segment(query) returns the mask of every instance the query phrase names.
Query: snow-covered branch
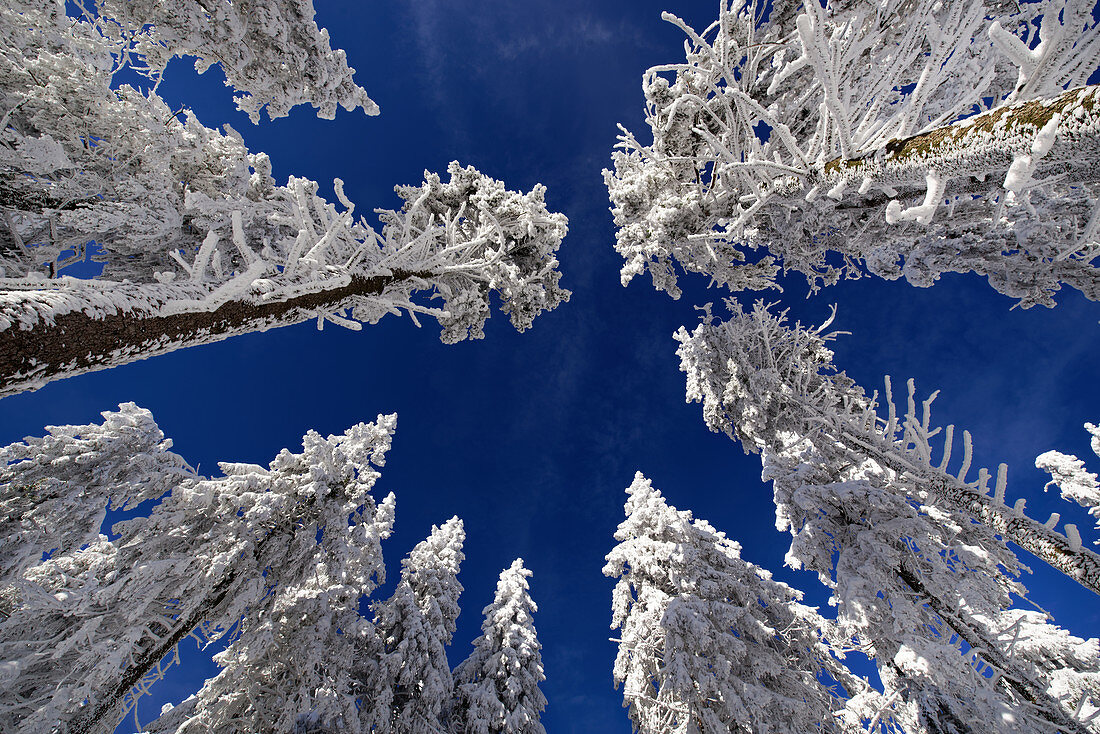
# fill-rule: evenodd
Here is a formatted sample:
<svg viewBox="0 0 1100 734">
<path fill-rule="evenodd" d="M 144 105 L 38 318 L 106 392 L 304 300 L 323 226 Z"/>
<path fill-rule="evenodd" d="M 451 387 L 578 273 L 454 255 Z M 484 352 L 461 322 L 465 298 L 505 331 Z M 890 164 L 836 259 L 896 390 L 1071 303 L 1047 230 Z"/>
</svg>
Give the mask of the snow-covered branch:
<svg viewBox="0 0 1100 734">
<path fill-rule="evenodd" d="M 269 216 L 282 236 L 275 244 L 266 239 L 262 256 L 245 244 L 239 210 L 215 212 L 212 200 L 195 203 L 212 220 L 220 218 L 240 257 L 236 273 L 218 263 L 217 236 L 208 236 L 190 264 L 181 259 L 187 278 L 152 284 L 135 284 L 67 279 L 26 283 L 7 281 L 8 290 L 0 292 L 0 396 L 38 388 L 47 381 L 126 363 L 185 347 L 317 318 L 351 326 L 376 322 L 388 313 L 423 312 L 441 321 L 444 342 L 484 337 L 483 326 L 490 313 L 490 295 L 495 292 L 514 326 L 523 332 L 539 314 L 568 299 L 570 292 L 560 287 L 555 254 L 566 231 L 566 217 L 546 211 L 541 186 L 524 195 L 506 190 L 502 183 L 452 163 L 448 182 L 431 173 L 420 187 L 400 187 L 404 208 L 381 213 L 384 225 L 380 235 L 363 222 L 349 224 L 350 214 L 342 214 L 315 195 L 316 184 L 293 178 Z M 430 308 L 423 301 L 440 298 L 441 306 Z"/>
<path fill-rule="evenodd" d="M 1047 484 L 1044 490 L 1053 485 L 1058 488 L 1063 499 L 1075 502 L 1088 510 L 1089 514 L 1097 518 L 1097 528 L 1100 529 L 1100 484 L 1095 473 L 1088 472 L 1083 461 L 1072 455 L 1068 455 L 1052 450 L 1039 455 L 1035 461 L 1036 467 L 1049 472 L 1052 478 Z M 1091 436 L 1091 447 L 1095 455 L 1100 456 L 1100 428 L 1087 422 L 1084 426 Z"/>
<path fill-rule="evenodd" d="M 690 38 L 687 62 L 652 68 L 643 79 L 652 143 L 646 146 L 625 129 L 605 177 L 613 203 L 624 284 L 648 269 L 656 288 L 679 297 L 675 265 L 731 290 L 775 288 L 779 270 L 801 272 L 815 288 L 867 273 L 929 287 L 943 272 L 975 272 L 1024 306 L 1053 304 L 1053 294 L 1064 284 L 1100 300 L 1100 279 L 1093 261 L 1100 253 L 1097 200 L 1100 196 L 1100 89 L 1080 86 L 1100 61 L 1100 40 L 1088 3 L 1047 0 L 1010 13 L 1000 5 L 956 2 L 807 3 L 760 26 L 762 3 L 734 0 L 723 7 L 719 21 L 701 35 L 671 16 Z M 1040 24 L 1042 44 L 1027 51 L 1033 21 Z M 1013 87 L 1015 63 L 1024 81 Z"/>
<path fill-rule="evenodd" d="M 890 472 L 894 479 L 924 499 L 935 498 L 955 511 L 974 516 L 1096 593 L 1100 593 L 1100 555 L 1075 546 L 1063 535 L 1023 514 L 1021 505 L 1005 505 L 1005 468 L 998 470 L 996 488 L 988 486 L 992 475 L 983 468 L 975 479 L 968 479 L 971 461 L 970 436 L 964 432 L 964 456 L 957 470 L 949 471 L 954 426 L 944 430 L 940 461 L 932 461 L 933 439 L 941 431 L 929 423 L 930 398 L 917 412 L 914 388 L 910 383 L 907 410 L 899 417 L 887 384 L 886 416 L 879 415 L 877 393 L 869 396 L 832 363 L 832 352 L 826 347 L 830 335 L 798 325 L 787 326 L 784 313 L 775 314 L 760 302 L 748 314 L 732 301 L 733 319 L 722 324 L 702 324 L 691 333 L 682 328 L 677 334 L 682 371 L 686 372 L 688 399 L 703 403 L 704 420 L 711 429 L 739 440 L 746 451 L 758 452 L 790 435 L 810 438 L 817 447 L 837 446 L 850 454 L 855 466 L 871 459 Z"/>
</svg>

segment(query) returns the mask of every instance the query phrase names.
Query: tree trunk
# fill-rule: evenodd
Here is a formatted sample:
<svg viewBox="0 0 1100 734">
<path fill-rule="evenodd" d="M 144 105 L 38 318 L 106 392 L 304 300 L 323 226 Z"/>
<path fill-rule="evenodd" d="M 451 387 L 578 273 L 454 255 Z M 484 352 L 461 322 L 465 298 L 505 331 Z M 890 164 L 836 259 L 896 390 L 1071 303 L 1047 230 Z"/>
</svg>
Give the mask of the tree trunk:
<svg viewBox="0 0 1100 734">
<path fill-rule="evenodd" d="M 918 573 L 903 560 L 898 569 L 899 579 L 927 603 L 929 608 L 943 620 L 950 628 L 970 645 L 972 651 L 983 658 L 1001 673 L 998 683 L 1026 705 L 1030 704 L 1039 716 L 1045 719 L 1062 732 L 1078 734 L 1089 734 L 1088 728 L 1066 716 L 1058 702 L 1051 698 L 1045 690 L 1031 680 L 1026 672 L 1021 673 L 1009 658 L 1004 655 L 996 642 L 988 639 L 984 632 L 964 618 L 955 610 L 949 609 L 943 601 L 928 590 L 921 581 Z"/>
<path fill-rule="evenodd" d="M 116 685 L 97 700 L 80 709 L 67 723 L 62 723 L 60 730 L 66 734 L 111 734 L 118 726 L 125 713 L 123 709 L 127 693 L 145 677 L 148 673 L 201 623 L 216 611 L 238 580 L 237 573 L 231 573 L 212 589 L 211 595 L 188 614 L 177 620 L 173 629 L 133 662 L 118 679 Z"/>
<path fill-rule="evenodd" d="M 123 710 L 126 695 L 165 657 L 203 622 L 218 617 L 220 609 L 243 579 L 238 566 L 230 570 L 191 611 L 179 617 L 166 635 L 154 641 L 147 651 L 119 673 L 113 687 L 76 712 L 68 721 L 60 723 L 59 734 L 112 734 L 125 714 Z M 282 527 L 294 528 L 315 521 L 314 506 L 315 498 L 311 498 L 297 508 Z M 287 542 L 287 535 L 273 529 L 253 544 L 252 553 L 254 559 L 262 559 L 269 544 L 277 542 Z"/>
<path fill-rule="evenodd" d="M 947 475 L 928 480 L 914 474 L 913 467 L 889 450 L 880 450 L 852 432 L 841 429 L 839 441 L 855 446 L 860 453 L 869 453 L 877 461 L 900 474 L 912 476 L 918 488 L 923 488 L 933 495 L 933 503 L 976 519 L 994 529 L 1005 539 L 1013 542 L 1100 596 L 1100 555 L 1082 546 L 1074 549 L 1066 537 L 1042 524 Z"/>
<path fill-rule="evenodd" d="M 1049 150 L 1035 161 L 1034 178 L 1039 179 L 1051 173 L 1070 173 L 1068 181 L 1078 183 L 1100 181 L 1100 170 L 1093 155 L 1082 155 L 1082 151 L 1094 150 L 1100 139 L 1100 84 L 1071 89 L 1049 100 L 1036 100 L 1000 107 L 965 120 L 902 139 L 890 140 L 881 148 L 847 159 L 840 158 L 829 161 L 812 175 L 808 184 L 794 177 L 788 184 L 795 192 L 816 184 L 823 190 L 861 186 L 866 178 L 873 184 L 889 186 L 900 191 L 925 190 L 928 171 L 933 168 L 949 179 L 953 177 L 969 190 L 977 186 L 988 191 L 1002 187 L 1005 178 L 994 175 L 1008 170 L 1018 156 L 1031 155 L 1040 131 L 1054 119 L 1053 139 Z M 880 201 L 884 195 L 872 190 L 867 196 Z"/>
<path fill-rule="evenodd" d="M 37 389 L 50 381 L 133 362 L 186 347 L 219 341 L 237 335 L 299 323 L 346 308 L 358 297 L 382 294 L 387 287 L 405 280 L 431 278 L 431 273 L 395 271 L 391 274 L 366 277 L 355 275 L 334 285 L 280 300 L 264 301 L 248 296 L 236 297 L 206 311 L 200 301 L 211 292 L 203 286 L 62 281 L 55 287 L 0 292 L 0 397 Z"/>
</svg>

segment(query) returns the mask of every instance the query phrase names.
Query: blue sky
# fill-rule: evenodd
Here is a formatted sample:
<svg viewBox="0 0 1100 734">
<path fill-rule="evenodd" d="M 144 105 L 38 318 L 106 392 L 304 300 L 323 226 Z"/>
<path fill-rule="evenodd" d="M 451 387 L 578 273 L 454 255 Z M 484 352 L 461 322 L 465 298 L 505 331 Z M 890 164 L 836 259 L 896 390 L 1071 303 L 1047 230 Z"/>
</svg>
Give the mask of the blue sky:
<svg viewBox="0 0 1100 734">
<path fill-rule="evenodd" d="M 680 509 L 690 509 L 744 544 L 744 556 L 803 589 L 813 604 L 826 598 L 815 576 L 782 569 L 788 538 L 774 530 L 770 490 L 759 481 L 759 461 L 723 437 L 706 431 L 697 405 L 687 405 L 671 333 L 698 318 L 693 306 L 722 297 L 691 278 L 679 303 L 653 291 L 644 277 L 623 290 L 601 169 L 607 166 L 619 121 L 644 137 L 640 78 L 647 66 L 683 60 L 682 33 L 659 18 L 666 9 L 702 29 L 717 13 L 717 3 L 638 0 L 419 1 L 379 3 L 319 2 L 318 19 L 358 71 L 356 79 L 382 108 L 379 118 L 340 112 L 335 121 L 317 120 L 308 108 L 256 127 L 235 110 L 216 70 L 198 78 L 185 62 L 175 61 L 159 91 L 173 104 L 188 103 L 206 125 L 232 124 L 254 150 L 270 154 L 276 179 L 307 175 L 328 191 L 337 175 L 360 211 L 397 206 L 393 185 L 419 183 L 424 168 L 440 172 L 454 158 L 523 191 L 543 182 L 549 208 L 567 214 L 571 227 L 560 254 L 563 283 L 574 298 L 520 336 L 498 315 L 490 320 L 485 341 L 442 346 L 436 328 L 393 316 L 358 333 L 310 324 L 242 337 L 64 381 L 0 402 L 0 442 L 41 434 L 43 425 L 89 422 L 128 399 L 150 409 L 180 454 L 208 474 L 219 460 L 266 463 L 283 447 L 297 449 L 306 430 L 333 433 L 382 413 L 399 412 L 398 432 L 377 492 L 398 495 L 396 531 L 385 547 L 392 580 L 378 594 L 389 595 L 402 556 L 436 524 L 456 514 L 466 521 L 463 610 L 450 658 L 455 665 L 468 654 L 500 571 L 521 555 L 530 569 L 546 670 L 544 723 L 550 732 L 630 732 L 619 692 L 611 688 L 610 581 L 600 575 L 633 473 L 640 468 Z M 1082 422 L 1099 420 L 1100 306 L 1066 291 L 1055 309 L 1019 310 L 976 278 L 955 276 L 928 290 L 870 279 L 845 283 L 809 301 L 797 280 L 785 284 L 784 303 L 803 321 L 820 322 L 837 302 L 836 327 L 853 333 L 836 343 L 837 362 L 869 390 L 890 373 L 897 385 L 914 376 L 922 393 L 942 389 L 932 417 L 974 433 L 976 466 L 1009 463 L 1009 501 L 1022 496 L 1039 520 L 1056 508 L 1090 534 L 1088 518 L 1041 491 L 1045 478 L 1031 466 L 1035 455 L 1051 448 L 1091 457 Z M 1095 597 L 1035 564 L 1034 599 L 1076 633 L 1095 637 L 1100 621 Z M 141 708 L 144 721 L 167 700 L 180 701 L 214 669 L 194 653 Z"/>
</svg>

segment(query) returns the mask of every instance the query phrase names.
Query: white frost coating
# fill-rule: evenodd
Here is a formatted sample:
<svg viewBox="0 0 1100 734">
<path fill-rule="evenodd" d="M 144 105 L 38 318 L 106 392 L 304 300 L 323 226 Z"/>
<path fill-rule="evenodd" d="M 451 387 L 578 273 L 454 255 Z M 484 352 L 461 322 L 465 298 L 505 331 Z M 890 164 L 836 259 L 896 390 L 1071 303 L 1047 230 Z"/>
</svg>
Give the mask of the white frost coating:
<svg viewBox="0 0 1100 734">
<path fill-rule="evenodd" d="M 1082 540 L 1079 532 L 1075 524 L 1066 524 L 1064 527 L 1066 536 L 1069 542 L 1071 549 L 1075 551 L 1080 550 L 1082 546 Z"/>
<path fill-rule="evenodd" d="M 229 676 L 236 692 L 262 686 L 268 708 L 256 712 L 255 731 L 292 730 L 300 706 L 329 715 L 355 708 L 351 677 L 352 635 L 335 636 L 334 625 L 350 632 L 356 627 L 359 594 L 369 593 L 384 574 L 379 542 L 388 535 L 393 519 L 393 496 L 376 506 L 370 494 L 394 432 L 396 416 L 390 415 L 325 439 L 312 431 L 303 438 L 303 453 L 281 452 L 267 469 L 238 463 L 224 479 L 180 478 L 175 461 L 157 464 L 136 454 L 133 464 L 122 470 L 105 455 L 91 461 L 48 461 L 50 454 L 14 466 L 38 465 L 75 485 L 89 484 L 103 470 L 125 478 L 127 470 L 152 489 L 171 482 L 172 491 L 150 514 L 115 526 L 120 539 L 111 543 L 101 536 L 84 549 L 66 546 L 22 575 L 24 592 L 0 623 L 0 658 L 21 660 L 17 678 L 0 690 L 0 730 L 21 734 L 49 730 L 56 720 L 81 730 L 90 727 L 110 731 L 175 658 L 170 641 L 162 652 L 167 656 L 143 676 L 144 684 L 122 696 L 108 697 L 145 651 L 190 632 L 210 642 L 233 630 L 236 640 L 222 656 L 222 663 L 247 646 L 248 658 L 293 675 L 248 675 L 259 671 L 236 668 Z M 32 446 L 72 456 L 70 448 L 97 447 L 134 448 L 134 438 L 154 440 L 160 435 L 147 412 L 124 404 L 119 414 L 105 414 L 105 425 L 54 428 L 49 438 L 8 447 L 5 452 Z M 269 627 L 292 609 L 315 623 Z M 323 642 L 323 660 L 309 662 L 302 655 Z M 215 714 L 206 719 L 213 729 L 226 731 Z M 106 722 L 82 718 L 102 708 Z M 233 696 L 221 692 L 222 705 L 230 707 Z M 316 691 L 302 702 L 302 690 Z M 134 435 L 136 418 L 143 431 Z"/>
<path fill-rule="evenodd" d="M 559 282 L 556 251 L 568 228 L 565 216 L 547 211 L 541 185 L 526 193 L 507 191 L 502 183 L 452 163 L 448 182 L 428 173 L 420 186 L 400 186 L 401 208 L 380 211 L 381 230 L 359 218 L 338 183 L 335 194 L 343 209 L 320 196 L 317 183 L 295 177 L 278 186 L 268 156 L 248 151 L 241 136 L 227 126 L 221 131 L 202 125 L 191 112 L 172 109 L 153 89 L 147 94 L 115 82 L 123 67 L 158 82 L 170 58 L 183 54 L 197 55 L 201 70 L 217 59 L 232 85 L 246 94 L 240 105 L 256 117 L 262 108 L 277 117 L 301 102 L 313 103 L 327 117 L 340 105 L 374 111 L 374 105 L 354 83 L 343 53 L 329 49 L 327 34 L 315 27 L 311 0 L 263 0 L 160 3 L 149 0 L 92 0 L 85 15 L 69 18 L 62 4 L 19 1 L 0 14 L 0 36 L 11 40 L 0 82 L 4 105 L 0 167 L 6 205 L 0 223 L 17 246 L 0 248 L 0 331 L 49 325 L 61 313 L 152 315 L 214 310 L 229 300 L 269 303 L 346 286 L 353 278 L 368 279 L 402 273 L 381 292 L 340 299 L 301 318 L 351 308 L 350 320 L 372 324 L 387 313 L 420 312 L 441 320 L 445 342 L 481 337 L 494 291 L 517 329 L 526 330 L 537 315 L 569 299 Z M 4 374 L 5 393 L 35 387 L 64 365 L 44 365 L 32 354 L 16 374 Z M 99 287 L 54 281 L 67 267 L 91 259 L 105 264 Z M 118 362 L 133 360 L 167 348 L 156 335 L 146 344 L 118 344 Z M 114 362 L 101 354 L 97 369 Z"/>
<path fill-rule="evenodd" d="M 363 705 L 376 691 L 363 688 L 383 668 L 397 675 L 395 709 L 408 708 L 407 691 L 438 700 L 428 730 L 444 730 L 450 676 L 442 649 L 454 632 L 461 588 L 456 579 L 464 533 L 457 518 L 438 528 L 405 559 L 401 585 L 422 630 L 431 633 L 434 669 L 414 666 L 412 638 L 390 647 L 395 628 L 374 625 L 358 613 L 360 600 L 385 580 L 381 543 L 392 531 L 395 503 L 392 493 L 377 504 L 371 495 L 396 428 L 395 414 L 326 438 L 310 430 L 299 454 L 284 450 L 267 466 L 222 462 L 223 478 L 198 478 L 170 448 L 147 411 L 125 403 L 101 425 L 50 427 L 48 436 L 1 448 L 0 532 L 16 527 L 18 538 L 1 539 L 0 633 L 0 730 L 17 734 L 51 731 L 110 731 L 178 658 L 174 646 L 189 634 L 205 645 L 227 636 L 231 644 L 214 658 L 222 670 L 180 706 L 168 707 L 145 731 L 164 732 L 371 731 L 373 711 Z M 116 542 L 97 534 L 108 495 L 116 508 L 161 495 L 170 492 L 150 513 L 115 525 Z M 393 720 L 397 731 L 423 731 L 424 717 Z M 117 693 L 123 680 L 140 680 L 131 690 Z M 436 687 L 432 672 L 446 676 L 448 687 Z M 52 536 L 34 537 L 35 526 Z M 55 549 L 43 562 L 42 549 Z M 509 732 L 537 731 L 515 726 Z"/>
<path fill-rule="evenodd" d="M 904 209 L 904 211 L 896 200 L 891 200 L 886 209 L 885 216 L 887 223 L 891 225 L 906 221 L 914 221 L 924 225 L 929 225 L 943 197 L 945 182 L 941 176 L 931 169 L 926 175 L 926 193 L 922 204 Z"/>
<path fill-rule="evenodd" d="M 462 549 L 465 539 L 464 525 L 459 518 L 454 517 L 442 526 L 433 526 L 429 537 L 417 545 L 403 561 L 401 578 L 391 598 L 372 605 L 377 633 L 375 658 L 363 671 L 364 689 L 361 724 L 364 732 L 379 731 L 416 732 L 426 731 L 425 722 L 439 722 L 453 696 L 453 681 L 445 650 L 455 631 L 459 609 L 457 601 L 462 591 L 457 575 L 464 556 Z"/>
<path fill-rule="evenodd" d="M 1096 518 L 1097 528 L 1100 529 L 1100 483 L 1096 474 L 1086 470 L 1084 462 L 1075 456 L 1051 450 L 1040 455 L 1035 459 L 1035 466 L 1051 474 L 1051 479 L 1044 487 L 1044 491 L 1053 486 L 1057 486 L 1063 499 L 1075 502 L 1088 510 L 1089 514 Z M 1090 423 L 1086 423 L 1085 428 L 1090 434 L 1090 445 L 1095 455 L 1100 456 L 1100 429 Z"/>
<path fill-rule="evenodd" d="M 172 444 L 157 427 L 150 412 L 131 403 L 123 403 L 116 412 L 103 412 L 104 423 L 74 426 L 46 426 L 47 435 L 0 447 L 0 589 L 19 582 L 23 572 L 40 562 L 44 553 L 64 554 L 78 550 L 82 545 L 98 540 L 106 508 L 126 509 L 160 496 L 178 486 L 190 484 L 196 477 L 183 458 L 170 451 Z"/>
<path fill-rule="evenodd" d="M 1020 154 L 1015 157 L 1006 175 L 1003 186 L 1007 190 L 1019 195 L 1031 181 L 1037 163 L 1053 148 L 1062 117 L 1061 113 L 1055 113 L 1034 138 L 1030 150 L 1025 154 Z"/>
<path fill-rule="evenodd" d="M 1033 172 L 1033 157 L 1029 154 L 1019 154 L 1014 159 L 1004 179 L 1003 185 L 1006 190 L 1016 194 L 1019 194 L 1030 180 Z"/>
<path fill-rule="evenodd" d="M 290 109 L 301 104 L 312 104 L 320 118 L 333 119 L 339 105 L 350 111 L 361 108 L 367 115 L 378 115 L 378 107 L 352 79 L 355 70 L 349 67 L 344 51 L 331 49 L 327 30 L 317 28 L 313 0 L 177 0 L 169 4 L 152 0 L 96 0 L 93 4 L 99 16 L 111 18 L 128 30 L 139 31 L 133 50 L 151 67 L 147 73 L 158 78 L 172 57 L 196 56 L 195 69 L 201 73 L 214 63 L 219 63 L 229 85 L 243 94 L 234 100 L 255 124 L 264 110 L 273 119 L 287 115 Z"/>
<path fill-rule="evenodd" d="M 1062 118 L 1062 114 L 1057 112 L 1052 115 L 1050 120 L 1042 127 L 1032 142 L 1031 152 L 1035 163 L 1040 160 L 1052 149 Z"/>
<path fill-rule="evenodd" d="M 678 297 L 677 269 L 704 274 L 731 291 L 774 288 L 780 270 L 804 273 L 814 289 L 868 273 L 927 287 L 948 272 L 976 272 L 1023 306 L 1054 305 L 1053 294 L 1066 285 L 1100 301 L 1100 282 L 1094 261 L 1100 227 L 1088 227 L 1100 195 L 1100 109 L 1092 87 L 1079 88 L 1100 62 L 1100 34 L 1085 2 L 985 3 L 886 0 L 873 6 L 847 2 L 781 4 L 775 13 L 764 0 L 725 0 L 720 21 L 701 34 L 669 14 L 687 37 L 686 61 L 652 68 L 643 76 L 647 123 L 654 142 L 648 146 L 624 129 L 604 178 L 612 200 L 624 284 L 648 269 L 656 288 Z M 1027 78 L 1020 88 L 1004 56 Z M 765 142 L 756 135 L 761 123 L 771 130 Z M 929 186 L 928 171 L 934 171 L 943 187 Z M 1028 49 L 1038 24 L 1041 43 Z M 1005 197 L 1004 182 L 1017 196 Z"/>
</svg>

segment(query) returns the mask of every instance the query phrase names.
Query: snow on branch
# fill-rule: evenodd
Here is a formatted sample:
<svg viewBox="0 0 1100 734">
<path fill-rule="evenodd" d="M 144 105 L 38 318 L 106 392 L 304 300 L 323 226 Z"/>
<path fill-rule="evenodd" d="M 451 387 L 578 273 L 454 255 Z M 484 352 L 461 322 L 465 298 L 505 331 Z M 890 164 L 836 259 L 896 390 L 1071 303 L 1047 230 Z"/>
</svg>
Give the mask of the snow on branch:
<svg viewBox="0 0 1100 734">
<path fill-rule="evenodd" d="M 169 3 L 146 0 L 91 0 L 98 23 L 131 43 L 116 52 L 128 62 L 140 60 L 139 70 L 158 79 L 172 57 L 195 56 L 195 69 L 201 74 L 214 64 L 221 66 L 227 85 L 242 94 L 235 101 L 255 124 L 264 110 L 270 119 L 286 116 L 293 107 L 307 103 L 317 109 L 319 118 L 332 119 L 339 105 L 350 111 L 360 108 L 368 115 L 377 115 L 378 107 L 353 80 L 355 70 L 348 66 L 345 51 L 331 49 L 328 31 L 317 27 L 313 0 L 179 0 Z"/>
<path fill-rule="evenodd" d="M 733 290 L 772 288 L 780 269 L 802 273 L 815 289 L 867 273 L 929 287 L 942 273 L 975 271 L 1023 306 L 1053 305 L 1053 294 L 1064 284 L 1100 300 L 1100 278 L 1093 263 L 1100 250 L 1096 199 L 1100 198 L 1100 89 L 1081 86 L 1100 60 L 1100 38 L 1088 3 L 1053 1 L 1025 5 L 1011 13 L 998 3 L 884 2 L 874 7 L 838 2 L 793 4 L 761 24 L 763 3 L 734 0 L 723 5 L 719 21 L 701 35 L 673 16 L 666 16 L 689 37 L 687 62 L 652 68 L 643 78 L 651 145 L 624 130 L 605 178 L 614 207 L 623 283 L 648 270 L 656 287 L 678 298 L 676 267 L 710 276 L 714 284 Z M 1026 44 L 1039 23 L 1041 42 L 1031 51 Z M 1011 63 L 1018 63 L 1022 81 L 1012 87 Z"/>
<path fill-rule="evenodd" d="M 230 670 L 214 681 L 232 680 L 233 691 L 265 689 L 265 706 L 251 708 L 256 723 L 248 731 L 291 731 L 298 714 L 313 711 L 334 721 L 354 711 L 358 690 L 353 678 L 359 598 L 385 580 L 380 544 L 393 527 L 393 494 L 378 503 L 370 496 L 396 428 L 395 414 L 329 437 L 306 433 L 300 454 L 284 450 L 266 467 L 229 463 L 222 478 L 184 477 L 148 412 L 125 403 L 118 413 L 105 413 L 104 425 L 54 427 L 48 437 L 6 447 L 9 459 L 31 451 L 35 454 L 7 467 L 40 472 L 59 482 L 91 492 L 101 472 L 110 472 L 140 489 L 172 489 L 151 513 L 115 525 L 116 542 L 99 535 L 84 547 L 58 544 L 53 555 L 21 573 L 16 599 L 0 618 L 0 675 L 0 729 L 19 734 L 43 731 L 110 731 L 178 658 L 176 645 L 193 634 L 207 644 L 227 636 L 234 641 L 219 661 Z M 35 514 L 51 510 L 49 500 L 41 508 L 15 509 L 12 521 L 25 527 L 17 545 L 3 547 L 15 553 L 34 541 Z M 155 442 L 128 465 L 111 457 Z M 6 483 L 0 497 L 8 505 L 21 494 Z M 211 713 L 201 712 L 215 730 L 224 723 Z M 304 650 L 316 650 L 322 657 L 306 664 Z M 229 694 L 220 696 L 223 707 L 242 702 Z M 91 510 L 95 496 L 79 497 Z M 237 668 L 242 660 L 263 668 Z"/>
<path fill-rule="evenodd" d="M 316 183 L 293 178 L 243 214 L 237 203 L 192 192 L 187 204 L 210 231 L 191 259 L 174 254 L 188 276 L 180 282 L 162 273 L 158 283 L 134 284 L 98 280 L 0 281 L 0 343 L 4 344 L 0 365 L 6 394 L 39 387 L 47 381 L 240 334 L 319 318 L 353 328 L 402 311 L 427 314 L 441 322 L 443 342 L 482 338 L 493 292 L 516 329 L 527 330 L 539 314 L 569 300 L 569 291 L 561 288 L 556 252 L 568 228 L 565 216 L 547 211 L 541 185 L 524 194 L 507 190 L 503 183 L 452 162 L 448 182 L 428 173 L 422 186 L 397 187 L 405 205 L 399 210 L 381 212 L 382 233 L 318 197 Z M 218 258 L 220 243 L 231 243 L 236 254 Z M 262 249 L 250 246 L 263 232 Z"/>
<path fill-rule="evenodd" d="M 1097 475 L 1086 470 L 1084 461 L 1074 456 L 1051 450 L 1042 454 L 1035 459 L 1035 466 L 1051 474 L 1051 479 L 1043 489 L 1047 490 L 1052 485 L 1058 488 L 1063 499 L 1075 502 L 1088 510 L 1089 514 L 1097 518 L 1097 528 L 1100 528 L 1100 484 L 1097 480 Z M 1100 457 L 1100 428 L 1090 423 L 1085 423 L 1085 429 L 1092 435 L 1092 451 Z"/>
<path fill-rule="evenodd" d="M 321 195 L 316 182 L 294 177 L 278 186 L 267 155 L 249 152 L 236 130 L 207 128 L 187 109 L 171 109 L 155 91 L 112 84 L 120 65 L 146 63 L 154 77 L 172 55 L 198 53 L 203 64 L 217 58 L 234 84 L 275 115 L 308 98 L 325 112 L 337 102 L 371 106 L 350 84 L 350 69 L 313 22 L 312 2 L 267 0 L 166 3 L 100 1 L 71 18 L 58 6 L 23 5 L 0 15 L 0 35 L 24 40 L 8 52 L 0 86 L 6 104 L 0 136 L 0 335 L 4 392 L 34 389 L 50 379 L 127 362 L 185 346 L 312 319 L 356 328 L 393 312 L 439 319 L 445 342 L 482 337 L 494 291 L 516 329 L 526 330 L 538 315 L 569 299 L 561 285 L 556 252 L 568 228 L 565 216 L 547 210 L 541 184 L 526 193 L 507 190 L 503 183 L 454 163 L 448 169 L 449 181 L 428 173 L 422 185 L 398 187 L 403 207 L 380 213 L 380 229 L 358 217 L 340 182 L 335 183 L 336 204 Z M 102 262 L 104 272 L 91 281 L 63 280 L 65 266 Z"/>
</svg>

